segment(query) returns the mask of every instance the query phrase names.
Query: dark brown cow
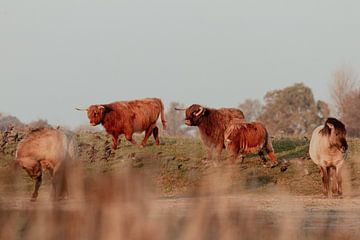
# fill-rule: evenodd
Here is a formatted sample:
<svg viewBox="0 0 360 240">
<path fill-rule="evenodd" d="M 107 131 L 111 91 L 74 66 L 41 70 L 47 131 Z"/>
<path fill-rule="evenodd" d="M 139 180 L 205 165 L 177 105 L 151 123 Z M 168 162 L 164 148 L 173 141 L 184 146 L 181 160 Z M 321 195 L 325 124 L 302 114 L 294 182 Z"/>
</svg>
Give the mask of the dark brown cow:
<svg viewBox="0 0 360 240">
<path fill-rule="evenodd" d="M 242 121 L 244 119 L 244 115 L 242 111 L 238 109 L 232 108 L 225 108 L 215 109 L 202 107 L 202 105 L 194 104 L 186 109 L 176 109 L 179 110 L 185 110 L 186 117 L 185 120 L 185 124 L 189 126 L 197 126 L 199 129 L 200 135 L 204 145 L 207 149 L 208 156 L 208 160 L 212 160 L 212 152 L 215 148 L 217 159 L 221 161 L 221 152 L 224 147 L 224 133 L 229 123 L 232 119 L 237 118 Z"/>
<path fill-rule="evenodd" d="M 117 147 L 119 135 L 124 134 L 126 139 L 136 145 L 136 141 L 132 138 L 133 133 L 145 131 L 145 136 L 141 144 L 143 147 L 147 142 L 148 139 L 152 133 L 157 145 L 160 145 L 159 134 L 159 130 L 156 123 L 160 115 L 164 130 L 166 128 L 166 124 L 163 104 L 161 100 L 157 98 L 145 98 L 147 99 L 114 102 L 109 104 L 92 105 L 86 109 L 88 117 L 92 126 L 102 124 L 108 134 L 112 135 L 113 145 L 114 151 Z"/>
<path fill-rule="evenodd" d="M 224 135 L 226 147 L 229 153 L 231 162 L 234 163 L 236 159 L 239 154 L 250 154 L 257 153 L 263 161 L 264 165 L 266 163 L 266 159 L 264 155 L 264 151 L 266 151 L 271 161 L 272 167 L 278 166 L 278 162 L 275 155 L 269 135 L 265 127 L 262 123 L 258 122 L 246 123 L 242 121 L 236 120 L 232 120 L 226 130 Z"/>
</svg>

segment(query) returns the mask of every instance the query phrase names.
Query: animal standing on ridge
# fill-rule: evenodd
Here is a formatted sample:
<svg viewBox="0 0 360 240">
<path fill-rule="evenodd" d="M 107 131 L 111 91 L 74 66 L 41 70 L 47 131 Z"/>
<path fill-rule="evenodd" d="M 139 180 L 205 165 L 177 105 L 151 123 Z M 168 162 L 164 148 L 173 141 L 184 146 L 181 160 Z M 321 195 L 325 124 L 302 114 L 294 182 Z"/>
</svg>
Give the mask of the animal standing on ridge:
<svg viewBox="0 0 360 240">
<path fill-rule="evenodd" d="M 346 139 L 346 129 L 344 124 L 338 120 L 334 118 L 328 118 L 325 123 L 325 124 L 318 127 L 313 131 L 312 137 L 310 143 L 309 153 L 311 158 L 316 165 L 320 168 L 320 173 L 322 178 L 323 188 L 323 194 L 328 197 L 330 196 L 330 182 L 332 182 L 332 193 L 335 194 L 342 195 L 342 178 L 341 174 L 342 166 L 347 155 L 348 145 Z"/>
<path fill-rule="evenodd" d="M 263 124 L 259 122 L 246 123 L 241 120 L 237 119 L 233 119 L 230 123 L 224 134 L 226 148 L 230 155 L 230 160 L 232 164 L 234 164 L 239 153 L 242 154 L 258 154 L 262 160 L 264 165 L 266 164 L 266 159 L 264 155 L 264 151 L 266 151 L 270 159 L 272 168 L 278 165 L 278 162 L 274 153 L 273 147 L 267 130 Z M 242 158 L 243 161 L 243 155 Z"/>
<path fill-rule="evenodd" d="M 33 131 L 18 144 L 16 154 L 16 161 L 28 174 L 35 182 L 35 188 L 30 201 L 36 201 L 38 195 L 38 191 L 41 185 L 43 172 L 47 169 L 52 177 L 53 190 L 53 198 L 56 200 L 60 198 L 65 197 L 67 193 L 68 181 L 67 177 L 69 168 L 73 162 L 75 155 L 74 147 L 71 140 L 60 130 L 50 128 L 46 128 Z"/>
<path fill-rule="evenodd" d="M 215 148 L 216 157 L 219 162 L 221 159 L 221 153 L 224 147 L 224 133 L 232 119 L 236 118 L 243 122 L 244 118 L 244 115 L 242 111 L 238 109 L 234 108 L 222 108 L 218 109 L 206 108 L 198 104 L 194 104 L 186 109 L 175 109 L 178 110 L 185 110 L 185 124 L 188 126 L 197 126 L 199 130 L 202 141 L 206 148 L 208 156 L 208 160 L 212 160 L 212 153 Z"/>
<path fill-rule="evenodd" d="M 157 145 L 160 145 L 159 130 L 156 123 L 160 115 L 164 130 L 166 127 L 166 123 L 163 104 L 161 100 L 157 98 L 146 98 L 146 99 L 127 101 L 122 101 L 110 103 L 108 104 L 92 105 L 85 109 L 76 109 L 87 111 L 87 115 L 92 126 L 103 125 L 103 126 L 108 134 L 112 135 L 113 149 L 116 150 L 118 142 L 119 135 L 124 134 L 126 139 L 133 144 L 137 143 L 132 137 L 135 132 L 141 133 L 145 131 L 145 136 L 141 144 L 143 147 L 146 143 L 151 134 L 153 135 Z"/>
</svg>

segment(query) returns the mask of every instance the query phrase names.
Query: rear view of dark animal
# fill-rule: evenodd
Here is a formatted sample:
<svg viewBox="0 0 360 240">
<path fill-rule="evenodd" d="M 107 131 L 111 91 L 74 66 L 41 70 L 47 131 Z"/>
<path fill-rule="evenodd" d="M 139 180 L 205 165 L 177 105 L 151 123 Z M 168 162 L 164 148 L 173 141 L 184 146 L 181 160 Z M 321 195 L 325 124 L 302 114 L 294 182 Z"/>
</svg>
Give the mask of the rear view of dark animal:
<svg viewBox="0 0 360 240">
<path fill-rule="evenodd" d="M 264 164 L 266 164 L 266 159 L 264 155 L 264 150 L 268 155 L 271 162 L 271 166 L 274 167 L 278 165 L 278 162 L 275 155 L 269 135 L 264 125 L 259 122 L 245 123 L 234 118 L 230 123 L 224 134 L 226 147 L 230 155 L 230 159 L 233 164 L 239 154 L 259 154 L 260 158 L 262 159 Z"/>
<path fill-rule="evenodd" d="M 124 134 L 126 139 L 135 145 L 137 143 L 132 137 L 134 132 L 141 132 L 145 131 L 145 136 L 141 144 L 143 147 L 146 143 L 151 134 L 153 135 L 157 145 L 160 145 L 159 130 L 156 123 L 160 115 L 164 130 L 166 128 L 166 124 L 163 104 L 161 100 L 157 98 L 146 98 L 146 99 L 127 101 L 114 102 L 109 104 L 92 105 L 86 109 L 76 109 L 78 110 L 86 110 L 91 125 L 94 126 L 102 124 L 108 134 L 112 135 L 113 145 L 114 151 L 117 147 L 119 135 Z"/>
<path fill-rule="evenodd" d="M 320 173 L 322 178 L 323 186 L 323 192 L 325 196 L 330 196 L 330 183 L 331 177 L 333 178 L 332 185 L 332 193 L 335 194 L 342 195 L 342 182 L 341 169 L 347 154 L 348 146 L 346 139 L 346 129 L 344 124 L 340 121 L 334 118 L 328 118 L 325 123 L 325 124 L 318 127 L 314 130 L 310 143 L 309 152 L 310 156 L 313 161 L 320 169 Z"/>
<path fill-rule="evenodd" d="M 208 156 L 208 160 L 212 160 L 212 152 L 215 148 L 217 160 L 221 160 L 221 155 L 222 149 L 225 147 L 224 142 L 224 133 L 228 126 L 231 120 L 235 118 L 243 122 L 244 116 L 241 110 L 233 108 L 222 108 L 218 109 L 206 108 L 198 104 L 194 104 L 186 109 L 177 109 L 180 110 L 185 110 L 185 124 L 189 126 L 197 126 L 199 129 L 200 135 L 203 143 L 207 149 Z"/>
<path fill-rule="evenodd" d="M 69 168 L 74 159 L 75 154 L 72 142 L 61 130 L 49 128 L 33 131 L 18 144 L 16 154 L 16 161 L 28 174 L 35 182 L 35 188 L 31 200 L 36 201 L 38 195 L 38 191 L 42 182 L 43 172 L 47 169 L 52 177 L 53 187 L 53 196 L 55 200 L 64 197 L 67 193 L 67 176 Z"/>
</svg>

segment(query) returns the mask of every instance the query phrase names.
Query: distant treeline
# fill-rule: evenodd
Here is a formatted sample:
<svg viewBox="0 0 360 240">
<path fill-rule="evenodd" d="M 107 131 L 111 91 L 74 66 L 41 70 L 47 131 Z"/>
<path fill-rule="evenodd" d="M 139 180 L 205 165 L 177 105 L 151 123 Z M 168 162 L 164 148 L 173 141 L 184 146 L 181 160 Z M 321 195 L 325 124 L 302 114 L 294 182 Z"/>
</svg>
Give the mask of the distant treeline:
<svg viewBox="0 0 360 240">
<path fill-rule="evenodd" d="M 315 101 L 312 90 L 302 83 L 297 83 L 291 86 L 280 89 L 267 92 L 262 101 L 255 99 L 247 99 L 237 106 L 244 112 L 247 121 L 262 121 L 267 127 L 271 135 L 278 135 L 296 136 L 307 135 L 311 133 L 315 127 L 322 123 L 330 116 L 338 118 L 345 123 L 349 136 L 356 137 L 360 137 L 360 81 L 350 66 L 343 66 L 335 71 L 332 82 L 328 86 L 324 86 L 324 91 L 330 90 L 331 101 L 330 104 L 321 100 Z M 167 133 L 170 135 L 187 135 L 191 128 L 185 127 L 183 123 L 184 114 L 181 112 L 174 111 L 174 107 L 187 107 L 182 104 L 177 102 L 171 102 L 167 114 L 168 128 Z"/>
<path fill-rule="evenodd" d="M 266 125 L 272 135 L 284 135 L 288 136 L 297 135 L 305 135 L 309 133 L 317 126 L 323 122 L 330 114 L 329 105 L 323 101 L 315 101 L 312 91 L 310 88 L 301 83 L 296 84 L 279 90 L 269 91 L 265 96 L 263 101 L 252 99 L 247 99 L 238 106 L 244 113 L 246 121 L 261 121 Z M 184 107 L 181 103 L 172 102 L 167 113 L 167 133 L 170 135 L 187 135 L 190 128 L 183 126 L 184 112 L 173 111 L 174 107 Z"/>
<path fill-rule="evenodd" d="M 41 119 L 35 121 L 29 122 L 31 123 L 26 124 L 20 121 L 17 117 L 10 115 L 4 115 L 0 113 L 0 131 L 5 131 L 9 129 L 10 128 L 27 129 L 36 129 L 50 126 L 47 120 Z"/>
<path fill-rule="evenodd" d="M 314 128 L 325 121 L 329 116 L 336 117 L 345 123 L 349 136 L 356 137 L 360 137 L 360 81 L 350 66 L 342 66 L 334 73 L 332 82 L 327 86 L 323 86 L 326 91 L 330 90 L 331 99 L 331 106 L 326 102 L 321 100 L 315 101 L 312 90 L 307 86 L 302 83 L 297 83 L 282 89 L 272 90 L 266 93 L 262 100 L 254 99 L 247 99 L 237 106 L 244 112 L 247 121 L 262 121 L 267 127 L 271 135 L 279 136 L 283 135 L 290 136 L 301 136 L 310 134 Z M 176 111 L 175 107 L 183 108 L 188 107 L 178 102 L 171 102 L 167 109 L 166 117 L 167 123 L 167 130 L 163 133 L 172 136 L 193 136 L 197 134 L 196 128 L 192 127 L 188 127 L 184 125 L 184 112 Z M 28 124 L 23 123 L 16 117 L 9 115 L 7 116 L 0 114 L 0 130 L 4 131 L 10 127 L 35 129 L 49 126 L 47 120 L 41 119 L 32 122 Z M 95 128 L 86 125 L 77 127 L 76 131 L 90 131 Z"/>
</svg>

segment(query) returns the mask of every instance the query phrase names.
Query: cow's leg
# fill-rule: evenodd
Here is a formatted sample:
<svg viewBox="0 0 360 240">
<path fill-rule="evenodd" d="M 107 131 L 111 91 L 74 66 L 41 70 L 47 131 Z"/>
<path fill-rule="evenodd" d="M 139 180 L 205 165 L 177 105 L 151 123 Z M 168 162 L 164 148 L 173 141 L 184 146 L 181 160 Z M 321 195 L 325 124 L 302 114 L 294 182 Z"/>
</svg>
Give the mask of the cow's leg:
<svg viewBox="0 0 360 240">
<path fill-rule="evenodd" d="M 127 140 L 133 144 L 134 145 L 138 144 L 137 143 L 132 137 L 132 133 L 125 133 L 125 136 L 126 140 Z"/>
<path fill-rule="evenodd" d="M 263 150 L 261 150 L 258 152 L 258 156 L 259 154 L 261 161 L 262 159 L 262 163 L 265 167 L 267 161 L 263 152 Z"/>
<path fill-rule="evenodd" d="M 156 125 L 153 130 L 153 136 L 156 142 L 156 145 L 159 145 L 160 144 L 159 133 L 159 129 Z"/>
<path fill-rule="evenodd" d="M 213 150 L 212 147 L 207 147 L 207 160 L 210 160 L 208 161 L 212 160 L 212 154 Z"/>
<path fill-rule="evenodd" d="M 152 133 L 155 126 L 156 125 L 152 125 L 146 130 L 145 135 L 145 136 L 141 144 L 143 146 L 145 146 L 148 140 L 148 139 Z"/>
<path fill-rule="evenodd" d="M 68 171 L 69 169 L 68 162 L 64 161 L 62 164 L 58 165 L 58 168 L 54 170 L 54 175 L 53 182 L 56 186 L 55 196 L 55 200 L 59 200 L 64 199 L 68 196 Z"/>
<path fill-rule="evenodd" d="M 221 153 L 224 145 L 223 144 L 222 142 L 221 144 L 217 145 L 215 149 L 216 153 L 216 157 L 219 162 L 221 161 Z"/>
<path fill-rule="evenodd" d="M 59 200 L 61 195 L 62 195 L 64 188 L 63 190 L 64 184 L 64 179 L 63 172 L 61 171 L 56 171 L 52 180 L 52 196 L 54 201 L 55 201 Z"/>
<path fill-rule="evenodd" d="M 39 175 L 41 176 L 36 177 L 35 182 L 35 188 L 31 198 L 31 201 L 36 201 L 36 200 L 38 196 L 38 191 L 41 185 L 42 181 L 42 174 Z"/>
<path fill-rule="evenodd" d="M 113 146 L 113 150 L 116 150 L 117 149 L 118 139 L 118 135 L 112 135 Z"/>
<path fill-rule="evenodd" d="M 38 191 L 42 183 L 42 170 L 41 165 L 39 161 L 38 160 L 34 166 L 33 165 L 32 171 L 28 171 L 29 175 L 35 180 L 35 186 L 34 191 L 31 198 L 31 201 L 36 201 L 36 200 L 38 196 Z"/>
<path fill-rule="evenodd" d="M 272 167 L 274 167 L 278 165 L 278 162 L 274 153 L 274 152 L 271 142 L 270 142 L 266 144 L 265 149 L 268 155 L 270 160 L 272 163 Z"/>
<path fill-rule="evenodd" d="M 323 193 L 327 198 L 329 194 L 329 177 L 328 172 L 326 167 L 320 167 L 320 173 L 322 177 L 323 189 Z"/>
<path fill-rule="evenodd" d="M 229 159 L 231 164 L 235 164 L 237 156 L 238 156 L 239 150 L 240 150 L 238 145 L 234 144 L 232 144 L 230 143 L 227 147 L 228 152 L 229 156 Z"/>
<path fill-rule="evenodd" d="M 56 177 L 52 180 L 54 180 L 56 181 L 53 181 L 54 195 L 54 200 L 58 200 L 66 198 L 66 197 L 68 194 L 68 185 L 67 181 L 66 172 L 65 168 L 63 168 L 59 171 L 55 173 Z"/>
</svg>

